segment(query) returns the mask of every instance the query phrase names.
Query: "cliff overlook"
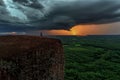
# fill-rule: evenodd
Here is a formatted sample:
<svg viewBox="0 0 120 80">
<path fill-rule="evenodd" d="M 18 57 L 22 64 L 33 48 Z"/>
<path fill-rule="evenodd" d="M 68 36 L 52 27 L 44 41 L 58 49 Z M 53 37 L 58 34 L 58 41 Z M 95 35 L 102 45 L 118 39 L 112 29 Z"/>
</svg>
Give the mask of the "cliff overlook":
<svg viewBox="0 0 120 80">
<path fill-rule="evenodd" d="M 15 35 L 17 36 L 1 36 L 0 39 L 0 80 L 64 80 L 64 58 L 63 49 L 62 45 L 60 41 L 56 39 L 42 37 L 30 36 L 19 36 Z"/>
</svg>

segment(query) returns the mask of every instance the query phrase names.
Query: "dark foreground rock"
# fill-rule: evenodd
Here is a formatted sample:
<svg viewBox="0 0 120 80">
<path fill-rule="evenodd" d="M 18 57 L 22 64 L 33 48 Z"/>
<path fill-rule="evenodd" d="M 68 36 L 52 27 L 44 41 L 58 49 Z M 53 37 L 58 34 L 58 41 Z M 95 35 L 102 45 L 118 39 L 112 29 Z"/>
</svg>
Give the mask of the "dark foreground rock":
<svg viewBox="0 0 120 80">
<path fill-rule="evenodd" d="M 64 57 L 62 45 L 60 41 L 56 39 L 46 38 L 30 36 L 4 36 L 0 37 L 0 80 L 64 80 Z"/>
</svg>

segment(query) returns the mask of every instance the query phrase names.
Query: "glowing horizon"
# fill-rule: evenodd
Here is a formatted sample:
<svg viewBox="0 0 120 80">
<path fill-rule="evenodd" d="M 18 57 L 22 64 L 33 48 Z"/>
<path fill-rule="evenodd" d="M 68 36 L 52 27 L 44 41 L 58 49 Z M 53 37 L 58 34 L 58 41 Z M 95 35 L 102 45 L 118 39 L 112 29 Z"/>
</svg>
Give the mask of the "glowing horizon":
<svg viewBox="0 0 120 80">
<path fill-rule="evenodd" d="M 74 26 L 69 30 L 42 30 L 42 32 L 48 35 L 78 35 L 82 36 L 91 35 L 120 35 L 120 24 L 119 26 L 120 22 L 115 22 L 117 23 L 105 24 L 99 24 L 85 25 L 78 25 Z"/>
</svg>

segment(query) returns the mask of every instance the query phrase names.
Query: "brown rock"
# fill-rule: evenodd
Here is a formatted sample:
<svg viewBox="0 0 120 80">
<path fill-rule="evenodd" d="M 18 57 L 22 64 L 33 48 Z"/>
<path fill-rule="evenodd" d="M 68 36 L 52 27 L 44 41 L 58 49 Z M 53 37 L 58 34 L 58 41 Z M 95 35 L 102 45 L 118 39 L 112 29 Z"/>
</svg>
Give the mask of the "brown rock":
<svg viewBox="0 0 120 80">
<path fill-rule="evenodd" d="M 1 37 L 0 38 L 0 80 L 64 80 L 64 58 L 63 49 L 62 45 L 60 41 L 56 39 L 40 37 L 30 36 L 3 36 Z"/>
</svg>

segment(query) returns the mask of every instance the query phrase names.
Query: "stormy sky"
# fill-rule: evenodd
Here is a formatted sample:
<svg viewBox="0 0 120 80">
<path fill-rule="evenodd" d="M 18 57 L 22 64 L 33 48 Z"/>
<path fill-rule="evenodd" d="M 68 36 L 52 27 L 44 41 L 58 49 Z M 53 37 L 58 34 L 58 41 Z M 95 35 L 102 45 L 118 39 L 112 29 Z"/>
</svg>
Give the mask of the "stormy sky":
<svg viewBox="0 0 120 80">
<path fill-rule="evenodd" d="M 68 30 L 72 27 L 79 24 L 79 25 L 82 24 L 88 25 L 89 24 L 97 24 L 95 25 L 104 24 L 110 24 L 114 22 L 119 22 L 120 20 L 120 0 L 0 0 L 0 32 L 7 32 L 11 31 L 16 32 L 20 31 L 39 30 L 59 30 L 63 29 Z"/>
</svg>

